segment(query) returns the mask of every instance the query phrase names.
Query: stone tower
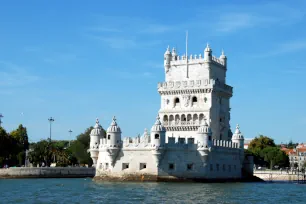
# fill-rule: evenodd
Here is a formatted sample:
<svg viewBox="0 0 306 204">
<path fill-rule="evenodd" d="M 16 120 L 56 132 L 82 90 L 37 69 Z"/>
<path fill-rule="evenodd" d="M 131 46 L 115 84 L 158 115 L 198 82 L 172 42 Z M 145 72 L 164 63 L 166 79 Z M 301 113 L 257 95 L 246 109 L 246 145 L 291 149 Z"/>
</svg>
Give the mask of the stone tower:
<svg viewBox="0 0 306 204">
<path fill-rule="evenodd" d="M 188 138 L 195 134 L 203 122 L 205 117 L 212 131 L 212 139 L 231 140 L 231 134 L 229 122 L 230 120 L 230 99 L 232 96 L 232 87 L 226 84 L 227 59 L 223 51 L 219 58 L 212 55 L 212 48 L 207 44 L 203 54 L 186 56 L 186 54 L 182 56 L 178 56 L 174 47 L 171 53 L 169 46 L 164 55 L 165 81 L 158 84 L 158 91 L 161 96 L 161 107 L 159 112 L 162 122 L 166 129 L 166 141 L 168 141 L 168 137 L 183 137 Z"/>
</svg>

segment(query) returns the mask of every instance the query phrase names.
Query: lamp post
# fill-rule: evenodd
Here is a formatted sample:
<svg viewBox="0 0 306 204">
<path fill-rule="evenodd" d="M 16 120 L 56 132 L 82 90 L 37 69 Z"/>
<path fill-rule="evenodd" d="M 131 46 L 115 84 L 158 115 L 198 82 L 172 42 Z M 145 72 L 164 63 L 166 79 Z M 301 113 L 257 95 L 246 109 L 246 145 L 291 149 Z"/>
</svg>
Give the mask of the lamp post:
<svg viewBox="0 0 306 204">
<path fill-rule="evenodd" d="M 0 112 L 0 126 L 1 128 L 2 120 L 3 116 L 4 117 Z"/>
<path fill-rule="evenodd" d="M 72 132 L 74 132 L 70 129 L 68 130 L 70 138 L 69 141 L 69 146 L 70 148 L 71 135 Z"/>
<path fill-rule="evenodd" d="M 52 122 L 54 122 L 54 118 L 50 117 L 51 118 L 48 118 L 49 123 L 50 121 L 50 138 L 49 139 L 51 143 L 51 130 Z"/>
</svg>

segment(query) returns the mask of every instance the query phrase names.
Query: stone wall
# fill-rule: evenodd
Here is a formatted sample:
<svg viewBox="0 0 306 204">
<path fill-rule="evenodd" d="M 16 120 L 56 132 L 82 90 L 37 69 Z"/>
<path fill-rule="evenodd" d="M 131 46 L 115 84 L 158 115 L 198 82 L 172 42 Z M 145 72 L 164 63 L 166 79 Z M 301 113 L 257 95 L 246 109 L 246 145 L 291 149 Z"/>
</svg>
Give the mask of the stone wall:
<svg viewBox="0 0 306 204">
<path fill-rule="evenodd" d="M 295 182 L 301 182 L 305 183 L 306 179 L 306 175 L 301 173 L 290 173 L 292 172 L 287 173 L 286 171 L 255 171 L 253 175 L 265 181 L 271 181 L 269 182 L 276 181 Z"/>
<path fill-rule="evenodd" d="M 32 167 L 34 168 L 28 167 L 15 167 L 17 168 L 1 169 L 0 170 L 0 178 L 79 178 L 90 177 L 94 177 L 95 173 L 95 169 L 94 168 L 74 167 L 39 167 Z"/>
</svg>

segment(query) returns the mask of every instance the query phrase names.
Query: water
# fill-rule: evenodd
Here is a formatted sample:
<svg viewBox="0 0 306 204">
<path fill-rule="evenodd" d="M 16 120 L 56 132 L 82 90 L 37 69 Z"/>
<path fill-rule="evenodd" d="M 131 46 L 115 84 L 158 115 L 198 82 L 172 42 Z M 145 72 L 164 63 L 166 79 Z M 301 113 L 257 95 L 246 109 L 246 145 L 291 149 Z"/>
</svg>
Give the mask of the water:
<svg viewBox="0 0 306 204">
<path fill-rule="evenodd" d="M 97 183 L 89 179 L 10 179 L 0 180 L 0 203 L 95 203 L 118 203 L 122 204 L 127 203 L 220 203 L 280 203 L 306 203 L 306 185 L 289 183 L 214 183 L 210 184 L 202 183 L 114 183 L 110 182 L 102 183 Z"/>
</svg>

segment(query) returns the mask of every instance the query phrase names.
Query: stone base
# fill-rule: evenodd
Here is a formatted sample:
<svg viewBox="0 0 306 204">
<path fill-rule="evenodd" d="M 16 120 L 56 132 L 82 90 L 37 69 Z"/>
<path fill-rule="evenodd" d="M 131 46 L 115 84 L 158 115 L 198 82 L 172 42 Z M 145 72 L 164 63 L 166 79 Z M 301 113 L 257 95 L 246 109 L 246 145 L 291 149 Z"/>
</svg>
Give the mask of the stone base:
<svg viewBox="0 0 306 204">
<path fill-rule="evenodd" d="M 229 178 L 219 179 L 197 178 L 182 178 L 170 176 L 162 176 L 143 174 L 144 175 L 132 174 L 127 174 L 123 176 L 113 176 L 107 175 L 95 176 L 92 180 L 99 182 L 99 181 L 116 182 L 201 182 L 205 183 L 236 182 L 263 182 L 263 180 L 259 178 L 254 176 L 246 178 L 241 178 L 233 179 Z"/>
</svg>

